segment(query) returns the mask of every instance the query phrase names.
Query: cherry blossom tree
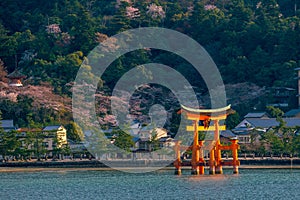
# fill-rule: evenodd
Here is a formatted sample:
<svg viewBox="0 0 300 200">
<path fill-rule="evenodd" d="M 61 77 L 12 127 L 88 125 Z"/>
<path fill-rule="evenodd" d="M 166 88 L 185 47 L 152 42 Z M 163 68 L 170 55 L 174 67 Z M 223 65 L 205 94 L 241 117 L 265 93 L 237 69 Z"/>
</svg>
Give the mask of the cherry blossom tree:
<svg viewBox="0 0 300 200">
<path fill-rule="evenodd" d="M 165 12 L 162 7 L 163 6 L 157 6 L 157 5 L 153 3 L 151 4 L 148 6 L 147 5 L 147 9 L 148 9 L 146 13 L 152 17 L 154 19 L 158 18 L 162 19 L 166 17 Z"/>
<path fill-rule="evenodd" d="M 207 10 L 214 10 L 218 8 L 214 5 L 208 4 L 204 6 L 204 9 Z"/>
<path fill-rule="evenodd" d="M 98 32 L 96 32 L 95 35 L 96 36 L 95 41 L 99 43 L 100 43 L 106 40 L 107 38 L 108 40 L 108 36 L 105 34 Z"/>
<path fill-rule="evenodd" d="M 64 32 L 61 34 L 61 38 L 64 45 L 69 45 L 71 42 L 72 38 L 69 34 L 68 32 Z"/>
<path fill-rule="evenodd" d="M 135 8 L 131 6 L 130 7 L 126 7 L 126 16 L 131 19 L 133 19 L 139 17 L 140 17 L 140 12 L 138 8 Z"/>
<path fill-rule="evenodd" d="M 51 24 L 47 26 L 46 29 L 47 33 L 52 34 L 56 34 L 61 33 L 61 28 L 60 30 L 59 24 Z"/>
</svg>

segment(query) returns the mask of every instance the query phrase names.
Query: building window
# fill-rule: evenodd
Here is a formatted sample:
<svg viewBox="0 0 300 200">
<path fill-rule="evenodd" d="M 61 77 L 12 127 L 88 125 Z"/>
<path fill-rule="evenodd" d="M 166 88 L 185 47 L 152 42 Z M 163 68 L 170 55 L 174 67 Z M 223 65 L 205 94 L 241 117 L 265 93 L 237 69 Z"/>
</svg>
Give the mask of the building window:
<svg viewBox="0 0 300 200">
<path fill-rule="evenodd" d="M 239 136 L 239 143 L 250 143 L 251 142 L 250 137 L 251 136 Z"/>
</svg>

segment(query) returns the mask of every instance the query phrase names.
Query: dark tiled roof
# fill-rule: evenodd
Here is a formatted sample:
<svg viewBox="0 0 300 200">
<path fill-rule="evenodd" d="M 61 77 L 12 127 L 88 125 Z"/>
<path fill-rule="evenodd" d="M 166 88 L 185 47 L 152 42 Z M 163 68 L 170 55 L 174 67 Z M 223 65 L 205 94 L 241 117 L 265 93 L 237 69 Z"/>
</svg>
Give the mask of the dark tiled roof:
<svg viewBox="0 0 300 200">
<path fill-rule="evenodd" d="M 139 137 L 133 137 L 133 139 L 132 139 L 135 144 L 137 142 L 141 139 Z"/>
<path fill-rule="evenodd" d="M 300 109 L 293 109 L 289 111 L 284 114 L 285 117 L 292 117 L 300 113 Z"/>
<path fill-rule="evenodd" d="M 149 138 L 145 138 L 144 137 L 140 138 L 141 143 L 142 142 L 147 142 L 151 140 Z"/>
<path fill-rule="evenodd" d="M 249 135 L 251 133 L 248 131 L 243 131 L 245 132 L 239 132 L 235 134 L 237 135 Z"/>
<path fill-rule="evenodd" d="M 284 120 L 288 123 L 286 124 L 289 128 L 290 127 L 300 126 L 300 118 L 285 118 Z"/>
<path fill-rule="evenodd" d="M 241 132 L 253 130 L 253 128 L 251 127 L 237 127 L 231 130 L 234 132 Z"/>
<path fill-rule="evenodd" d="M 260 118 L 266 115 L 267 116 L 266 112 L 258 112 L 256 113 L 248 113 L 248 114 L 243 117 L 245 118 Z"/>
<path fill-rule="evenodd" d="M 255 127 L 263 128 L 267 128 L 274 127 L 279 125 L 279 123 L 275 118 L 272 118 L 268 119 L 247 119 L 248 122 Z M 300 118 L 286 118 L 282 119 L 286 122 L 286 126 L 291 127 L 300 126 Z"/>
<path fill-rule="evenodd" d="M 274 127 L 279 125 L 279 122 L 276 121 L 276 118 L 262 119 L 257 118 L 253 118 L 251 119 L 247 119 L 248 122 L 255 127 L 265 128 Z"/>
<path fill-rule="evenodd" d="M 21 71 L 16 70 L 6 76 L 9 78 L 23 78 L 27 77 L 20 72 Z"/>
<path fill-rule="evenodd" d="M 47 126 L 42 130 L 47 131 L 52 131 L 57 130 L 61 127 L 63 126 L 59 125 L 55 125 L 53 126 Z"/>
<path fill-rule="evenodd" d="M 223 131 L 221 131 L 220 136 L 227 138 L 233 138 L 237 136 L 233 133 L 231 132 L 233 131 L 227 130 Z"/>
<path fill-rule="evenodd" d="M 8 128 L 15 128 L 13 122 L 13 120 L 1 120 L 1 127 L 5 129 Z"/>
</svg>

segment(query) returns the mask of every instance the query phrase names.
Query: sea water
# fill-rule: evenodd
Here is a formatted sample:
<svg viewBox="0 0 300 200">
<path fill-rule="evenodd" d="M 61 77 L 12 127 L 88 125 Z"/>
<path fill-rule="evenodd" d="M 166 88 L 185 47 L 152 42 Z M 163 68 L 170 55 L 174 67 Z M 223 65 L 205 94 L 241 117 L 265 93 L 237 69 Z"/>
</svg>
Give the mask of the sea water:
<svg viewBox="0 0 300 200">
<path fill-rule="evenodd" d="M 36 172 L 0 172 L 0 200 L 16 199 L 29 200 L 38 199 L 47 199 L 51 200 L 60 199 L 115 199 L 121 200 L 126 199 L 300 199 L 300 170 L 280 169 L 241 169 L 239 175 L 233 175 L 231 170 L 225 170 L 223 175 L 211 175 L 191 176 L 189 170 L 184 170 L 182 176 L 175 176 L 173 170 L 161 170 L 149 173 L 128 173 L 110 170 L 86 170 L 73 171 L 63 170 Z"/>
</svg>

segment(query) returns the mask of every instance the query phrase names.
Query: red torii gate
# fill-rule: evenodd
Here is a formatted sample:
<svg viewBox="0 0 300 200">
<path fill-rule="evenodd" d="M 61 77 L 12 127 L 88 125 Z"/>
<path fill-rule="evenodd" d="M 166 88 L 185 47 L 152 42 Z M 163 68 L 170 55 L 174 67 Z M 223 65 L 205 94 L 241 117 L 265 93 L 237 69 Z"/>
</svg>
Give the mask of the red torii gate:
<svg viewBox="0 0 300 200">
<path fill-rule="evenodd" d="M 194 136 L 193 145 L 188 147 L 181 146 L 181 141 L 177 141 L 174 148 L 176 155 L 176 159 L 174 163 L 175 169 L 176 167 L 175 174 L 181 175 L 181 168 L 182 164 L 180 156 L 181 156 L 181 150 L 192 150 L 192 157 L 191 162 L 192 170 L 192 174 L 197 175 L 204 174 L 204 169 L 205 163 L 203 151 L 203 147 L 204 141 L 200 140 L 199 142 L 199 131 L 214 131 L 214 139 L 212 145 L 214 145 L 210 148 L 209 169 L 209 174 L 223 174 L 223 166 L 233 166 L 233 173 L 237 174 L 240 163 L 238 159 L 238 153 L 239 145 L 236 143 L 239 141 L 235 138 L 231 139 L 231 145 L 224 146 L 220 142 L 220 131 L 226 130 L 226 125 L 221 125 L 220 127 L 219 120 L 225 120 L 229 114 L 232 114 L 231 106 L 229 105 L 223 108 L 213 109 L 195 109 L 191 108 L 181 105 L 181 110 L 177 113 L 184 114 L 188 120 L 193 120 L 193 126 L 186 126 L 186 131 L 194 131 Z M 232 151 L 232 161 L 223 161 L 221 155 L 221 150 L 227 150 Z M 198 125 L 201 120 L 203 125 Z M 211 121 L 213 121 L 213 125 L 209 125 Z"/>
</svg>

